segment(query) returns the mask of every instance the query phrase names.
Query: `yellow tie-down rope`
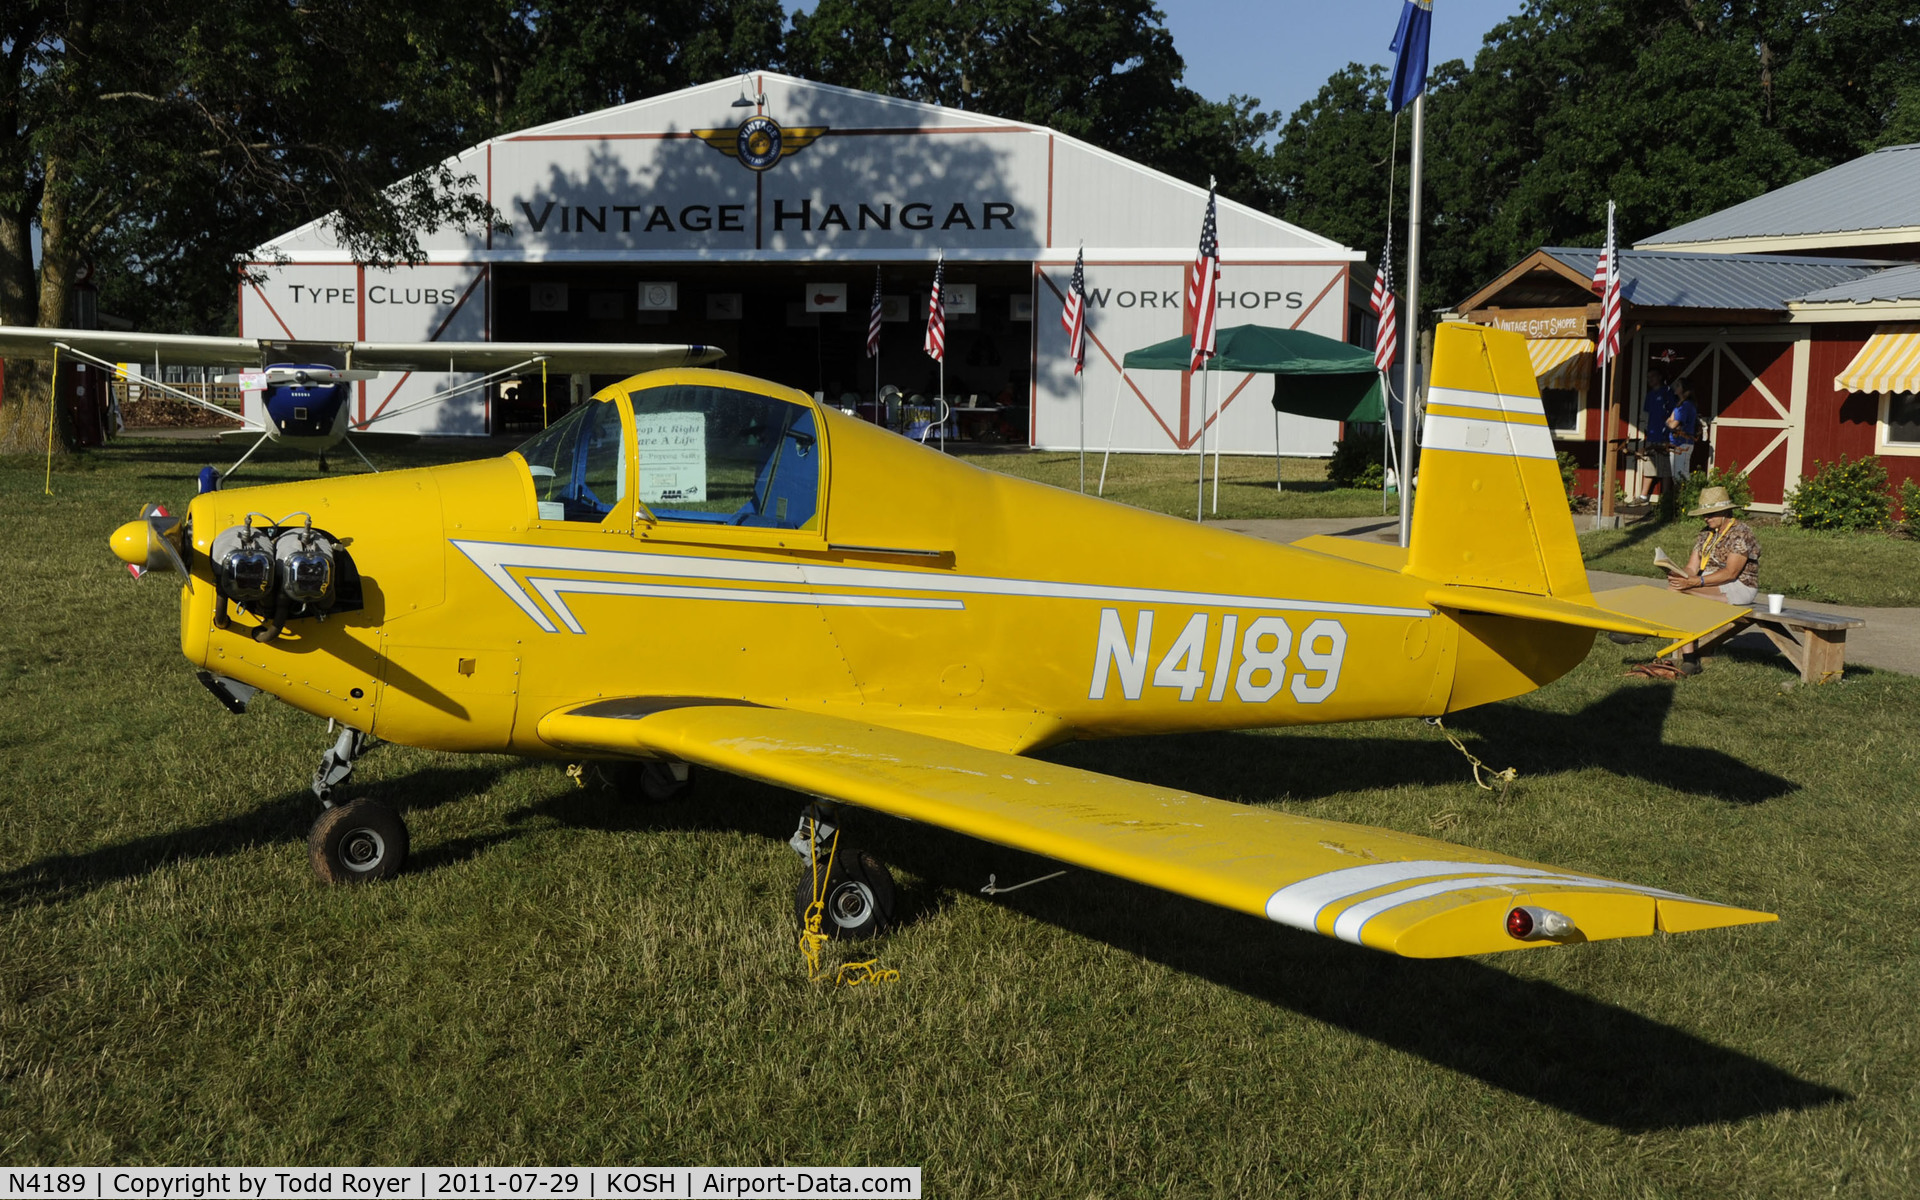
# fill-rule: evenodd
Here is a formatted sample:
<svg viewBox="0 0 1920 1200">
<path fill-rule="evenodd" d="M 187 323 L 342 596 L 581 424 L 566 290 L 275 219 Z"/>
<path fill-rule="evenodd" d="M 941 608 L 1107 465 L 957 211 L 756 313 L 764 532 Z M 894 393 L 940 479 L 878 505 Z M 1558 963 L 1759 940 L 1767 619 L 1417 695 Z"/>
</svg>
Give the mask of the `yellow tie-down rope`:
<svg viewBox="0 0 1920 1200">
<path fill-rule="evenodd" d="M 820 867 L 816 838 L 819 821 L 816 816 L 809 824 L 808 840 L 811 875 L 811 901 L 806 911 L 799 943 L 808 971 L 809 982 L 816 982 L 823 978 L 820 969 L 820 952 L 828 938 L 822 930 L 826 892 L 838 846 L 839 830 L 834 831 L 825 872 Z M 899 970 L 878 967 L 878 958 L 841 964 L 834 976 L 836 986 L 876 985 L 899 978 Z"/>
</svg>

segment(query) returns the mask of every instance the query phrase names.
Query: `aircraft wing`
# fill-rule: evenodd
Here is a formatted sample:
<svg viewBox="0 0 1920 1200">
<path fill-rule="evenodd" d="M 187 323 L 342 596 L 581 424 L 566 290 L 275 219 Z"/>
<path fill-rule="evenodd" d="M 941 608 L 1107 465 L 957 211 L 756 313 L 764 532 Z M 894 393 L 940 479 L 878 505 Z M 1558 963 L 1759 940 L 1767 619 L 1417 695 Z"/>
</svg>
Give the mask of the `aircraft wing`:
<svg viewBox="0 0 1920 1200">
<path fill-rule="evenodd" d="M 545 358 L 549 372 L 570 373 L 632 374 L 651 369 L 703 365 L 725 356 L 720 348 L 702 345 L 627 343 L 426 342 L 422 343 L 351 343 L 352 366 L 385 370 L 454 371 L 490 372 L 510 368 L 532 360 Z"/>
<path fill-rule="evenodd" d="M 0 357 L 52 358 L 56 342 L 112 362 L 159 363 L 181 365 L 260 365 L 263 361 L 262 344 L 254 339 L 228 337 L 32 327 L 0 326 Z"/>
<path fill-rule="evenodd" d="M 356 368 L 487 373 L 544 358 L 550 372 L 631 374 L 655 368 L 702 365 L 725 356 L 720 348 L 701 345 L 630 343 L 418 342 L 414 343 L 332 342 L 294 343 L 248 338 L 31 327 L 0 326 L 0 357 L 51 358 L 57 343 L 111 362 L 259 366 L 273 362 L 302 360 L 301 345 L 347 353 Z"/>
<path fill-rule="evenodd" d="M 539 736 L 556 747 L 586 752 L 669 757 L 948 829 L 1339 939 L 1410 957 L 1444 957 L 1517 949 L 1548 942 L 1515 940 L 1506 930 L 1507 915 L 1515 906 L 1538 906 L 1570 917 L 1577 931 L 1552 941 L 1585 941 L 1772 921 L 1777 917 L 1378 828 L 1320 820 L 1194 795 L 837 717 L 720 700 L 632 698 L 595 701 L 550 713 L 538 725 Z"/>
</svg>

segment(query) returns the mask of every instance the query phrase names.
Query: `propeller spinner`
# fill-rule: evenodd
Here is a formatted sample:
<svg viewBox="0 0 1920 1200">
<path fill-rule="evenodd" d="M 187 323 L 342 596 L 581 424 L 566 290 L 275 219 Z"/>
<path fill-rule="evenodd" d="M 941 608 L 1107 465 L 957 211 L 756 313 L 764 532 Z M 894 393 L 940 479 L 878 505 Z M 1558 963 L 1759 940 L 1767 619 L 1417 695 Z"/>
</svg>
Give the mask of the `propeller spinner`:
<svg viewBox="0 0 1920 1200">
<path fill-rule="evenodd" d="M 122 525 L 110 536 L 110 545 L 116 555 L 131 568 L 137 577 L 149 571 L 173 569 L 179 571 L 191 591 L 192 581 L 180 552 L 183 524 L 181 518 L 170 515 L 162 505 L 148 505 L 140 518 Z"/>
</svg>

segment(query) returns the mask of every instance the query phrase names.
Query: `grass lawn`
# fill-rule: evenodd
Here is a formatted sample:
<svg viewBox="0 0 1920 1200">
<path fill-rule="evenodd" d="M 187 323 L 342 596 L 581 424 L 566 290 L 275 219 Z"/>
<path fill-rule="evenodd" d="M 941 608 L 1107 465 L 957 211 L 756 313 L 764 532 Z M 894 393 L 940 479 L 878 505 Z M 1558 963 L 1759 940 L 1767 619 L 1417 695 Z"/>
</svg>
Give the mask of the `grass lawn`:
<svg viewBox="0 0 1920 1200">
<path fill-rule="evenodd" d="M 177 594 L 167 578 L 130 581 L 103 542 L 145 500 L 184 500 L 196 449 L 128 444 L 56 473 L 50 500 L 35 462 L 0 463 L 0 1084 L 0 1160 L 7 1164 L 921 1164 L 928 1196 L 1905 1197 L 1920 1187 L 1920 1059 L 1915 716 L 1920 679 L 1851 668 L 1840 684 L 1786 689 L 1779 659 L 1728 656 L 1682 686 L 1623 679 L 1625 663 L 1651 649 L 1600 642 L 1582 668 L 1539 693 L 1451 721 L 1488 764 L 1521 771 L 1504 795 L 1481 791 L 1439 733 L 1415 721 L 1070 745 L 1051 757 L 1093 769 L 1310 815 L 1387 826 L 1781 913 L 1780 924 L 1452 961 L 1403 961 L 1082 872 L 989 900 L 978 891 L 1055 868 L 951 835 L 856 813 L 853 833 L 896 867 L 904 924 L 868 948 L 899 981 L 848 990 L 805 981 L 790 909 L 799 864 L 786 844 L 801 797 L 712 774 L 680 802 L 640 807 L 576 784 L 556 765 L 380 747 L 350 785 L 405 809 L 415 852 L 407 874 L 381 887 L 325 889 L 310 877 L 303 836 L 317 809 L 305 787 L 327 738 L 323 724 L 272 700 L 232 717 L 196 684 L 177 650 Z M 257 478 L 299 474 L 287 460 Z"/>
<path fill-rule="evenodd" d="M 1284 490 L 1277 489 L 1273 457 L 1221 456 L 1218 519 L 1231 519 L 1381 516 L 1382 492 L 1338 487 L 1326 480 L 1324 459 L 1282 458 Z M 1104 498 L 1190 519 L 1194 514 L 1199 465 L 1195 454 L 1115 454 L 1108 464 Z M 1075 491 L 1079 489 L 1080 457 L 1079 453 L 976 448 L 969 444 L 950 444 L 949 450 L 980 466 Z M 1087 455 L 1087 492 L 1098 491 L 1102 456 L 1094 452 Z M 1210 455 L 1206 467 L 1205 515 L 1213 520 L 1213 463 Z M 1389 507 L 1397 514 L 1397 498 L 1388 497 Z"/>
<path fill-rule="evenodd" d="M 1920 541 L 1899 539 L 1883 534 L 1812 531 L 1781 524 L 1758 524 L 1754 529 L 1762 544 L 1759 590 L 1809 600 L 1858 606 L 1920 606 Z M 1649 521 L 1618 530 L 1598 530 L 1581 535 L 1582 552 L 1589 568 L 1659 578 L 1663 573 L 1651 563 L 1655 546 L 1661 547 L 1683 567 L 1702 523 L 1684 518 L 1666 523 Z"/>
</svg>

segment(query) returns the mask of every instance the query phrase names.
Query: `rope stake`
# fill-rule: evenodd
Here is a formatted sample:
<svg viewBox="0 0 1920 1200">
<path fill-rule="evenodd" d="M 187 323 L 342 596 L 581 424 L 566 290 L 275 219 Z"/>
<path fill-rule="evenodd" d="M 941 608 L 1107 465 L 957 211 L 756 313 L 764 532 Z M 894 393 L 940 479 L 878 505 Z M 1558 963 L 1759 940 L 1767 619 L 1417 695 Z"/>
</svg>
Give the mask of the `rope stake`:
<svg viewBox="0 0 1920 1200">
<path fill-rule="evenodd" d="M 1471 763 L 1475 784 L 1483 790 L 1504 793 L 1508 785 L 1518 778 L 1517 768 L 1511 767 L 1496 772 L 1468 750 L 1461 740 L 1445 727 L 1440 717 L 1425 718 L 1429 724 L 1441 731 L 1445 738 Z M 1486 782 L 1482 775 L 1483 770 L 1499 787 L 1495 787 Z"/>
<path fill-rule="evenodd" d="M 804 918 L 799 947 L 807 967 L 809 983 L 821 981 L 820 953 L 829 937 L 822 931 L 827 888 L 838 847 L 839 830 L 835 829 L 831 836 L 826 868 L 821 869 L 816 840 L 819 819 L 814 817 L 808 824 L 808 842 L 811 877 L 811 899 Z M 879 967 L 876 958 L 857 962 L 842 963 L 834 974 L 833 981 L 836 986 L 876 986 L 880 983 L 899 980 L 899 970 Z"/>
</svg>

